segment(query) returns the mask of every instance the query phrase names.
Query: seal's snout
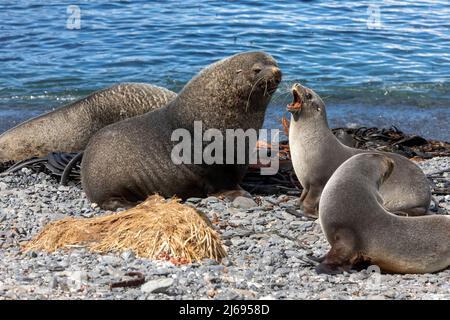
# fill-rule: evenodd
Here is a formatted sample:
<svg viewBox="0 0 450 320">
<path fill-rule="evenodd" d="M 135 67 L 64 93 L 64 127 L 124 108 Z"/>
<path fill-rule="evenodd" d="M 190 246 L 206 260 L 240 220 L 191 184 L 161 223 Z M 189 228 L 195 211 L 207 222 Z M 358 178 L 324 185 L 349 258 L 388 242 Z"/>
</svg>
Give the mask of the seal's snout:
<svg viewBox="0 0 450 320">
<path fill-rule="evenodd" d="M 274 80 L 274 83 L 278 86 L 280 83 L 282 79 L 282 74 L 281 70 L 277 67 L 272 67 L 272 71 Z"/>
<path fill-rule="evenodd" d="M 268 92 L 269 94 L 273 94 L 277 89 L 279 84 L 280 84 L 282 78 L 282 74 L 280 69 L 278 67 L 274 66 L 270 66 L 265 69 L 265 73 L 264 77 L 265 77 L 267 84 Z"/>
<path fill-rule="evenodd" d="M 293 102 L 287 106 L 287 111 L 294 113 L 300 111 L 302 106 L 302 102 L 301 93 L 299 92 L 299 88 L 302 87 L 298 84 L 295 84 L 293 87 L 292 91 L 293 97 Z"/>
</svg>

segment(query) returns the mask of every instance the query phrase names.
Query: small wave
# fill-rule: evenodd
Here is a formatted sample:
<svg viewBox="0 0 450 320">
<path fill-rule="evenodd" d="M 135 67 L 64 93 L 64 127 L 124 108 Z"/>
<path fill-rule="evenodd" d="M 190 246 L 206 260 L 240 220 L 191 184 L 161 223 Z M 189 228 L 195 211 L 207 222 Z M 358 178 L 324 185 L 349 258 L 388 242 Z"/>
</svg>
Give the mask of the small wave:
<svg viewBox="0 0 450 320">
<path fill-rule="evenodd" d="M 421 107 L 437 107 L 450 106 L 450 83 L 446 82 L 438 83 L 417 83 L 391 84 L 387 85 L 382 83 L 347 87 L 315 85 L 299 81 L 290 81 L 283 84 L 273 98 L 273 102 L 282 104 L 291 102 L 290 89 L 294 83 L 298 82 L 315 90 L 323 99 L 327 103 L 339 103 L 365 105 L 403 106 L 407 105 Z"/>
<path fill-rule="evenodd" d="M 401 106 L 405 105 L 423 107 L 433 107 L 450 106 L 450 82 L 432 83 L 413 83 L 393 84 L 371 83 L 359 86 L 325 86 L 322 84 L 316 84 L 301 80 L 295 81 L 283 81 L 272 100 L 272 104 L 277 105 L 285 105 L 291 101 L 291 88 L 293 84 L 298 82 L 315 90 L 322 98 L 327 103 L 338 103 L 368 105 Z M 5 90 L 1 92 L 0 99 L 0 103 L 13 105 L 22 102 L 32 101 L 37 102 L 70 102 L 84 97 L 101 88 L 95 88 L 87 89 L 68 91 L 51 93 L 47 91 L 42 92 L 27 92 L 23 94 L 10 94 Z M 181 90 L 185 83 L 168 78 L 157 84 L 177 92 Z"/>
<path fill-rule="evenodd" d="M 30 101 L 39 100 L 43 102 L 44 101 L 60 101 L 64 102 L 66 101 L 68 102 L 73 101 L 82 97 L 83 96 L 70 94 L 68 95 L 60 95 L 41 94 L 39 95 L 16 95 L 8 97 L 0 97 L 0 101 L 3 103 L 8 103 L 9 101 L 12 105 L 17 102 L 22 101 Z"/>
</svg>

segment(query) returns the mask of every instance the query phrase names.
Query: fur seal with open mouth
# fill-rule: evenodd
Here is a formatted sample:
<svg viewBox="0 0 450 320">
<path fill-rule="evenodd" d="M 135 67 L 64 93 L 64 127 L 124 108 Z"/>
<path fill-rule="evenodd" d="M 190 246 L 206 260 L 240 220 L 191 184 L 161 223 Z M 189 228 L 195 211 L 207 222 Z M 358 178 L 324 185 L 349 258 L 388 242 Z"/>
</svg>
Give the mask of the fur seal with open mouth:
<svg viewBox="0 0 450 320">
<path fill-rule="evenodd" d="M 0 135 L 0 162 L 18 161 L 34 157 L 41 157 L 55 151 L 66 152 L 77 152 L 84 149 L 92 135 L 105 126 L 128 118 L 133 117 L 164 106 L 176 97 L 176 93 L 166 89 L 148 84 L 136 83 L 123 83 L 101 90 L 97 91 L 86 97 L 50 112 L 29 120 L 7 131 Z"/>
<path fill-rule="evenodd" d="M 238 164 L 192 164 L 183 163 L 175 164 L 171 156 L 173 149 L 177 143 L 171 140 L 172 134 L 177 129 L 186 130 L 194 140 L 194 121 L 201 121 L 204 132 L 209 129 L 216 129 L 225 135 L 226 129 L 261 129 L 267 105 L 281 80 L 281 72 L 275 60 L 268 54 L 261 52 L 248 52 L 235 55 L 215 63 L 204 69 L 185 86 L 174 101 L 162 108 L 134 118 L 110 125 L 101 130 L 91 139 L 84 154 L 81 167 L 82 183 L 84 190 L 91 201 L 106 209 L 114 209 L 120 207 L 130 207 L 143 200 L 150 194 L 158 193 L 166 197 L 177 196 L 181 198 L 200 196 L 237 188 L 245 173 L 248 163 Z"/>
<path fill-rule="evenodd" d="M 349 271 L 352 267 L 366 264 L 377 265 L 383 272 L 402 273 L 426 273 L 439 271 L 450 266 L 450 217 L 437 215 L 417 217 L 404 217 L 395 215 L 385 209 L 383 205 L 383 196 L 380 191 L 391 175 L 395 170 L 395 166 L 400 165 L 386 155 L 379 153 L 363 153 L 354 156 L 343 163 L 334 173 L 324 188 L 319 206 L 319 218 L 322 229 L 332 247 L 316 270 L 320 273 L 334 274 Z"/>
<path fill-rule="evenodd" d="M 346 160 L 354 155 L 369 151 L 349 147 L 342 144 L 333 134 L 328 126 L 325 105 L 321 98 L 314 91 L 299 84 L 294 84 L 293 89 L 294 102 L 287 107 L 288 111 L 292 114 L 289 132 L 289 143 L 294 170 L 303 187 L 303 191 L 300 197 L 300 202 L 306 215 L 317 217 L 320 196 L 325 185 L 336 169 Z M 390 211 L 408 215 L 422 215 L 427 213 L 431 199 L 431 191 L 429 183 L 425 175 L 419 167 L 408 159 L 400 155 L 392 153 L 382 153 L 389 156 L 396 164 L 393 173 L 380 190 L 384 200 L 384 206 Z"/>
</svg>

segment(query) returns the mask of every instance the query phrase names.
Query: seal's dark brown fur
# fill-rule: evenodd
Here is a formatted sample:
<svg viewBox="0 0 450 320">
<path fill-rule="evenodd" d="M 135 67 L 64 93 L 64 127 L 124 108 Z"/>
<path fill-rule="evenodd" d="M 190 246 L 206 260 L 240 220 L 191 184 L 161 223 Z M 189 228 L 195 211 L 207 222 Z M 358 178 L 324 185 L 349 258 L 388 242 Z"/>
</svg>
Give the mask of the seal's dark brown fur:
<svg viewBox="0 0 450 320">
<path fill-rule="evenodd" d="M 123 83 L 96 92 L 84 98 L 71 103 L 56 110 L 29 120 L 15 127 L 0 135 L 0 162 L 18 161 L 34 157 L 41 157 L 46 155 L 50 152 L 77 152 L 83 150 L 92 136 L 99 130 L 108 125 L 128 118 L 133 117 L 164 106 L 176 97 L 175 93 L 163 88 L 147 84 L 135 83 Z"/>
<path fill-rule="evenodd" d="M 239 165 L 229 164 L 174 164 L 171 158 L 172 149 L 178 142 L 171 141 L 172 132 L 177 129 L 187 129 L 193 138 L 194 121 L 202 121 L 203 131 L 212 128 L 219 130 L 225 135 L 225 129 L 260 129 L 263 123 L 265 111 L 272 95 L 281 80 L 281 73 L 276 62 L 271 56 L 261 52 L 248 52 L 229 57 L 208 67 L 190 81 L 179 94 L 177 98 L 165 107 L 141 116 L 123 121 L 106 127 L 92 138 L 85 152 L 82 164 L 82 181 L 84 189 L 90 200 L 105 208 L 127 207 L 145 199 L 149 194 L 158 193 L 166 197 L 177 196 L 184 198 L 195 196 L 204 196 L 210 193 L 236 188 L 244 175 L 247 163 Z"/>
</svg>

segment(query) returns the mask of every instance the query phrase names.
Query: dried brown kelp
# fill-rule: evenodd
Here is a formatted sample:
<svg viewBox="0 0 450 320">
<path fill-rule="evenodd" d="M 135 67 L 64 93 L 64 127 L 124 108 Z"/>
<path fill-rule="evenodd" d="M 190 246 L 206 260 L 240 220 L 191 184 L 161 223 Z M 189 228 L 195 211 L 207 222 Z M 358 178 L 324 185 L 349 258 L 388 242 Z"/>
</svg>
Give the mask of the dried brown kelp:
<svg viewBox="0 0 450 320">
<path fill-rule="evenodd" d="M 404 133 L 394 126 L 390 128 L 386 129 L 359 127 L 361 128 L 339 128 L 333 129 L 333 133 L 338 136 L 338 134 L 343 132 L 347 135 L 350 136 L 354 147 L 362 149 L 367 149 L 398 153 L 410 158 L 418 157 L 417 158 L 427 159 L 439 156 L 450 156 L 450 143 L 442 141 L 428 140 L 422 137 L 415 135 L 409 135 Z"/>
</svg>

